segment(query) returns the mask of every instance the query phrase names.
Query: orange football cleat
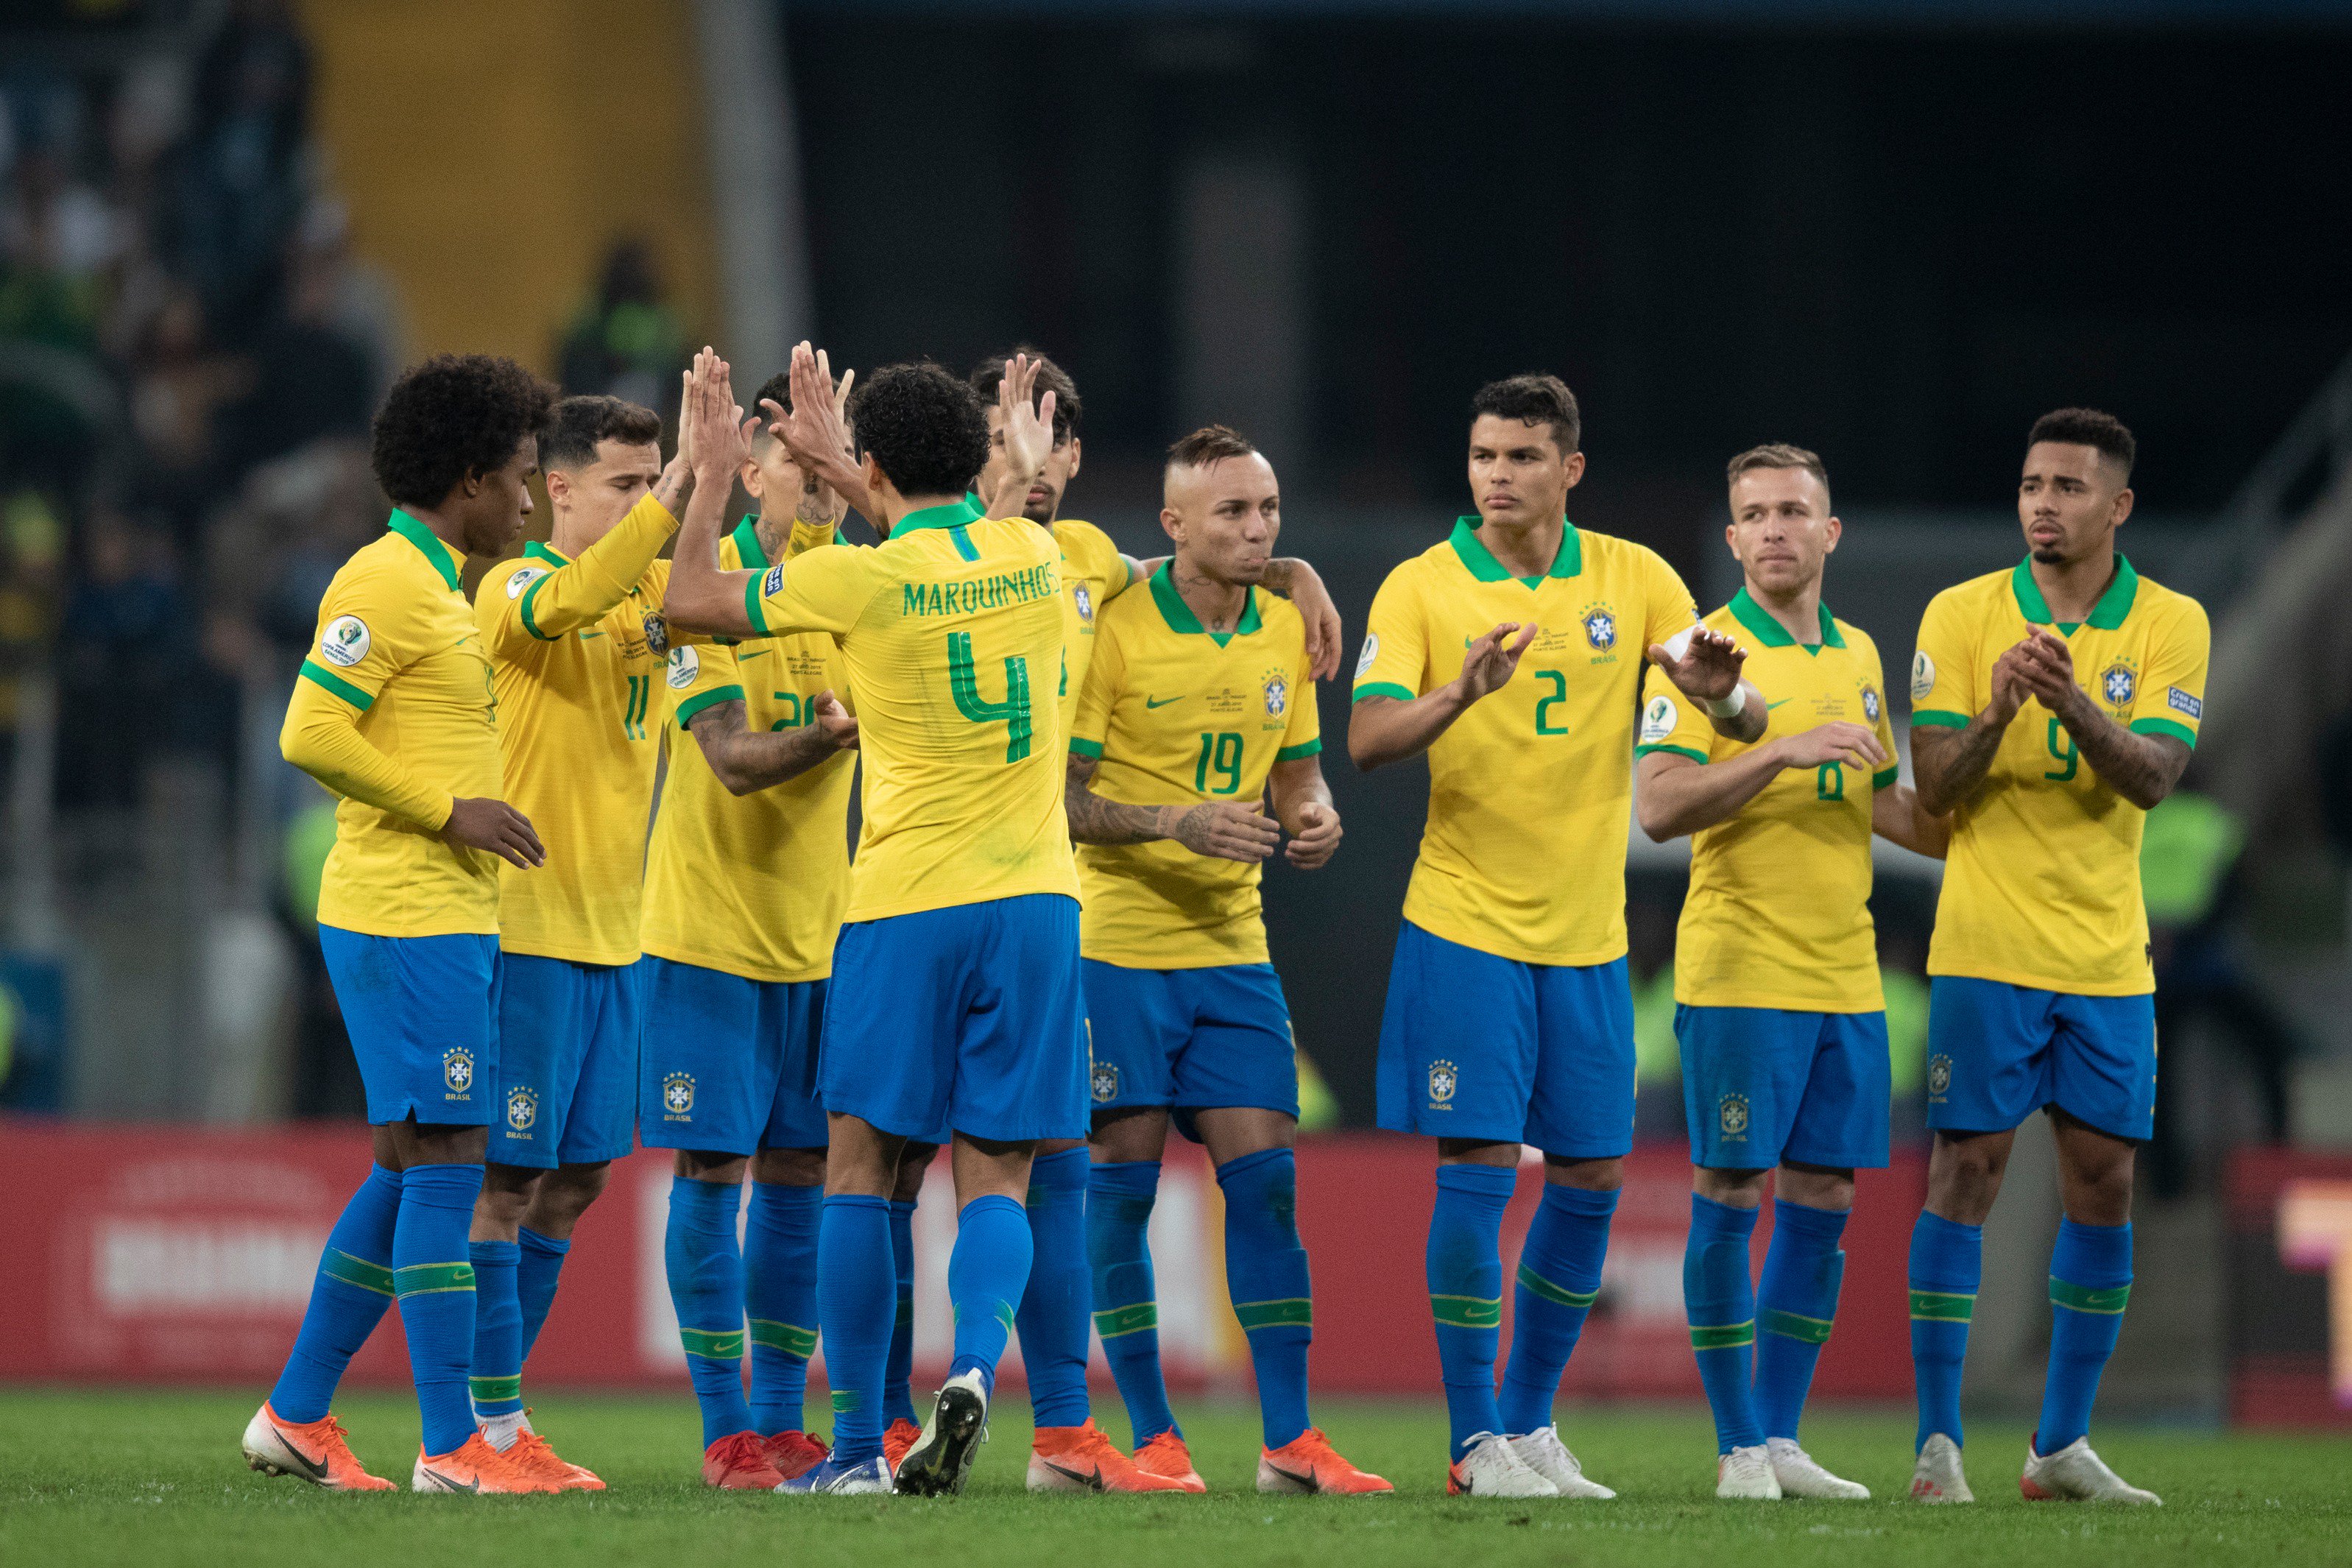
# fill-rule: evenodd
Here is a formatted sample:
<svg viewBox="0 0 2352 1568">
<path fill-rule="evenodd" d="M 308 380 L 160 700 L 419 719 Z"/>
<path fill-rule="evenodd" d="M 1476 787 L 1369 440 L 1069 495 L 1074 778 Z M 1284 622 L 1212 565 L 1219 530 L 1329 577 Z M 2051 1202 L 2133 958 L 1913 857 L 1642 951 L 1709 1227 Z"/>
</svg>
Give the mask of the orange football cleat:
<svg viewBox="0 0 2352 1568">
<path fill-rule="evenodd" d="M 508 1458 L 525 1470 L 555 1482 L 558 1490 L 605 1490 L 605 1484 L 589 1469 L 561 1458 L 542 1436 L 526 1426 L 518 1434 L 514 1444 L 504 1451 Z"/>
<path fill-rule="evenodd" d="M 748 1429 L 716 1440 L 707 1447 L 702 1466 L 702 1479 L 707 1486 L 721 1489 L 773 1490 L 786 1479 L 771 1461 L 760 1435 Z"/>
<path fill-rule="evenodd" d="M 412 1489 L 418 1492 L 444 1492 L 481 1494 L 554 1493 L 561 1489 L 556 1481 L 528 1468 L 512 1455 L 497 1450 L 478 1429 L 459 1448 L 440 1456 L 427 1456 L 421 1447 L 412 1476 Z"/>
<path fill-rule="evenodd" d="M 1158 1434 L 1136 1450 L 1133 1462 L 1142 1472 L 1176 1481 L 1186 1492 L 1203 1493 L 1208 1489 L 1191 1459 L 1188 1447 L 1181 1436 L 1171 1429 Z"/>
<path fill-rule="evenodd" d="M 799 1477 L 829 1456 L 829 1446 L 804 1431 L 793 1429 L 769 1434 L 761 1439 L 762 1448 L 771 1466 L 786 1480 Z"/>
<path fill-rule="evenodd" d="M 1187 1489 L 1181 1480 L 1147 1472 L 1124 1455 L 1090 1419 L 1076 1426 L 1044 1426 L 1035 1429 L 1026 1481 L 1029 1491 L 1182 1492 Z"/>
<path fill-rule="evenodd" d="M 285 1422 L 266 1401 L 248 1423 L 241 1444 L 249 1468 L 269 1475 L 289 1475 L 334 1491 L 375 1491 L 397 1489 L 395 1482 L 367 1473 L 350 1450 L 347 1432 L 331 1414 L 310 1423 Z"/>
<path fill-rule="evenodd" d="M 1393 1492 L 1391 1482 L 1360 1469 L 1337 1453 L 1321 1429 L 1309 1426 L 1295 1440 L 1277 1449 L 1262 1449 L 1256 1482 L 1260 1493 L 1306 1493 L 1333 1495 L 1360 1495 Z"/>
<path fill-rule="evenodd" d="M 914 1423 L 903 1417 L 891 1422 L 883 1437 L 884 1457 L 894 1473 L 907 1454 L 920 1438 L 921 1429 Z"/>
</svg>

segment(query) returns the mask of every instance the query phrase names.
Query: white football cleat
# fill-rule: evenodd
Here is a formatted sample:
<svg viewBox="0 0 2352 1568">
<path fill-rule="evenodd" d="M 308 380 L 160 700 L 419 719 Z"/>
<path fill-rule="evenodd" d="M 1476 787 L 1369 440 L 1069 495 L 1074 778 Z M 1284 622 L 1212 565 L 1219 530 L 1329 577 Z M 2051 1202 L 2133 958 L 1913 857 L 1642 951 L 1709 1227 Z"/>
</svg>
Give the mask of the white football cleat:
<svg viewBox="0 0 2352 1568">
<path fill-rule="evenodd" d="M 1975 1500 L 1963 1473 L 1960 1447 L 1944 1433 L 1932 1434 L 1919 1451 L 1910 1488 L 1910 1497 L 1916 1501 L 1929 1503 L 1971 1503 Z"/>
<path fill-rule="evenodd" d="M 1864 1500 L 1871 1496 L 1867 1486 L 1834 1475 L 1822 1467 L 1790 1438 L 1769 1437 L 1766 1447 L 1772 1473 L 1785 1497 L 1819 1500 Z"/>
<path fill-rule="evenodd" d="M 1508 1437 L 1483 1431 L 1469 1438 L 1462 1459 L 1449 1467 L 1447 1495 L 1502 1499 L 1559 1497 L 1559 1488 L 1521 1458 Z"/>
<path fill-rule="evenodd" d="M 1510 1436 L 1507 1440 L 1515 1455 L 1529 1468 L 1552 1484 L 1560 1498 L 1596 1500 L 1615 1499 L 1614 1490 L 1583 1476 L 1580 1460 L 1569 1450 L 1558 1435 L 1556 1426 L 1547 1426 L 1524 1436 Z"/>
<path fill-rule="evenodd" d="M 2095 1453 L 2084 1436 L 2049 1456 L 2037 1455 L 2029 1442 L 2029 1457 L 2019 1483 L 2023 1497 L 2034 1500 L 2085 1500 L 2139 1506 L 2161 1506 L 2161 1499 L 2155 1493 L 2126 1484 Z"/>
<path fill-rule="evenodd" d="M 1783 1496 L 1766 1447 L 1762 1445 L 1738 1447 L 1719 1458 L 1716 1496 L 1720 1500 L 1778 1500 Z"/>
<path fill-rule="evenodd" d="M 933 1413 L 915 1444 L 895 1468 L 895 1489 L 902 1495 L 929 1496 L 960 1494 L 980 1443 L 985 1442 L 989 1394 L 979 1370 L 950 1377 L 939 1390 Z"/>
</svg>

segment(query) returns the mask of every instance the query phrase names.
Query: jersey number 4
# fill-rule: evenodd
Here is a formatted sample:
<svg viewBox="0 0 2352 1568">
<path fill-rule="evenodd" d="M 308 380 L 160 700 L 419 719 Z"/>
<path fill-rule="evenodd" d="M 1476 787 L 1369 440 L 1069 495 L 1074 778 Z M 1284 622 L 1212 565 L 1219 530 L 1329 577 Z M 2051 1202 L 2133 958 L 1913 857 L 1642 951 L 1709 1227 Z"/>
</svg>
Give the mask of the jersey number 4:
<svg viewBox="0 0 2352 1568">
<path fill-rule="evenodd" d="M 948 635 L 950 686 L 958 709 L 963 717 L 975 723 L 1005 722 L 1009 728 L 1005 759 L 1008 765 L 1030 756 L 1034 729 L 1026 657 L 1013 656 L 1003 658 L 1007 693 L 1002 702 L 988 702 L 982 700 L 969 633 L 954 632 Z"/>
</svg>

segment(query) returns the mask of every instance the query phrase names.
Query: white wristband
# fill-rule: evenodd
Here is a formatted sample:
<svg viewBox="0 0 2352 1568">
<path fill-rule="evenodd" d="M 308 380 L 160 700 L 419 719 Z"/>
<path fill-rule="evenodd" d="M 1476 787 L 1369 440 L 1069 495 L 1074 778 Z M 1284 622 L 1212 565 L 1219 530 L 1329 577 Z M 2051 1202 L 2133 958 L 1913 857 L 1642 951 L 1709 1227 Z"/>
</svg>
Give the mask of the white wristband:
<svg viewBox="0 0 2352 1568">
<path fill-rule="evenodd" d="M 1723 700 L 1703 700 L 1703 706 L 1711 718 L 1718 720 L 1728 720 L 1736 718 L 1743 712 L 1747 705 L 1747 686 L 1743 683 L 1738 686 L 1730 698 Z"/>
</svg>

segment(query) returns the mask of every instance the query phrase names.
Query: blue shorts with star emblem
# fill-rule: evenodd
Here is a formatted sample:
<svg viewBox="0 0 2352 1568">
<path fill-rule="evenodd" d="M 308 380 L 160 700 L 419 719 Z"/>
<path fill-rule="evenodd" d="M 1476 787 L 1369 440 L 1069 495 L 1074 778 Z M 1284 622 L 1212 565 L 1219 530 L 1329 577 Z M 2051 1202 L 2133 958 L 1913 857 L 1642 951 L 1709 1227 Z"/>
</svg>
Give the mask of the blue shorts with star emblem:
<svg viewBox="0 0 2352 1568">
<path fill-rule="evenodd" d="M 496 936 L 459 934 L 404 938 L 367 935 L 321 924 L 321 950 L 364 1085 L 369 1123 L 380 1126 L 414 1119 L 422 1125 L 484 1125 L 494 1119 L 501 963 Z"/>
<path fill-rule="evenodd" d="M 1575 1159 L 1622 1157 L 1631 1147 L 1636 1088 L 1632 1002 L 1625 960 L 1589 966 L 1543 965 L 1508 959 L 1450 942 L 1405 921 L 1395 949 L 1380 1041 L 1377 1074 L 1378 1125 L 1442 1138 L 1530 1144 L 1547 1153 Z"/>
<path fill-rule="evenodd" d="M 1786 1161 L 1833 1168 L 1880 1168 L 1888 1164 L 1891 1081 L 1888 1037 L 1884 1012 L 1843 1014 L 1742 1007 L 1677 1005 L 1675 1018 L 1693 1164 L 1716 1170 L 1761 1170 Z"/>
<path fill-rule="evenodd" d="M 845 924 L 835 947 L 831 993 L 837 1002 L 825 1015 L 819 1064 L 821 1097 L 828 1112 L 855 1115 L 885 1132 L 931 1142 L 945 1131 L 1003 1142 L 1086 1136 L 1088 1130 L 1077 900 L 1062 894 L 1030 894 Z"/>
<path fill-rule="evenodd" d="M 761 982 L 699 965 L 646 956 L 648 1016 L 638 1081 L 639 1137 L 646 1146 L 747 1155 L 770 1148 L 824 1148 L 828 1142 L 826 1118 L 817 1095 L 818 1047 L 829 982 Z"/>
<path fill-rule="evenodd" d="M 1973 977 L 1939 975 L 1931 977 L 1927 1126 L 1953 1131 L 2003 1131 L 2019 1126 L 2037 1109 L 2052 1105 L 2109 1136 L 2137 1142 L 2152 1138 L 2157 1068 L 2153 994 L 2103 996 L 2048 991 Z"/>
<path fill-rule="evenodd" d="M 642 962 L 616 966 L 582 963 L 543 956 L 507 953 L 502 960 L 498 1086 L 488 1159 L 494 1163 L 537 1169 L 614 1160 L 631 1152 L 635 1118 L 640 1038 L 645 1017 Z"/>
<path fill-rule="evenodd" d="M 1190 1113 L 1203 1109 L 1261 1107 L 1297 1116 L 1297 1068 L 1289 1016 L 1278 977 L 1269 963 L 1162 971 L 1138 969 L 1087 959 L 1082 964 L 1090 1029 L 1088 1084 L 1096 1111 L 1144 1107 L 1172 1109 L 1179 1131 L 1198 1142 Z"/>
</svg>

